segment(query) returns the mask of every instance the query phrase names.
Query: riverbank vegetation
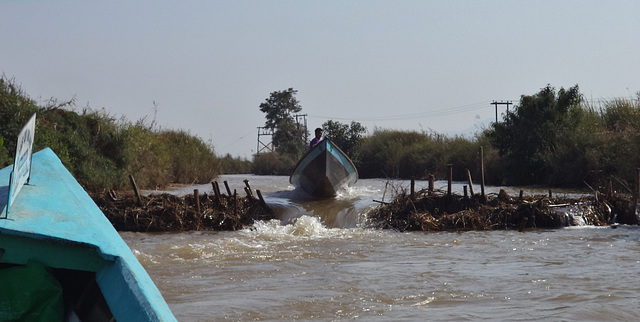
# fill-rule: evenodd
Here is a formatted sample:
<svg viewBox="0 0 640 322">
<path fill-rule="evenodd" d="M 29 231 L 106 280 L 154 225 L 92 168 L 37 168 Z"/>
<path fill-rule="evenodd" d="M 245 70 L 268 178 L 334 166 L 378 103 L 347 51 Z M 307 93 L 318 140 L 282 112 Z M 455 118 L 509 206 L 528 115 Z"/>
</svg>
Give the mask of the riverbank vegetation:
<svg viewBox="0 0 640 322">
<path fill-rule="evenodd" d="M 485 183 L 495 185 L 542 185 L 552 187 L 600 187 L 613 183 L 615 189 L 631 191 L 640 161 L 640 105 L 638 98 L 612 99 L 599 106 L 591 105 L 582 98 L 578 86 L 556 89 L 548 85 L 532 95 L 522 95 L 520 102 L 499 121 L 470 137 L 450 137 L 431 131 L 404 131 L 375 128 L 370 133 L 359 123 L 344 124 L 330 120 L 322 125 L 326 136 L 339 143 L 356 164 L 361 178 L 383 177 L 422 179 L 433 173 L 438 179 L 448 179 L 448 164 L 452 165 L 453 181 L 467 181 L 469 172 L 475 181 L 481 177 L 480 159 L 484 164 Z M 50 146 L 82 185 L 89 190 L 119 189 L 129 187 L 129 175 L 133 175 L 141 189 L 161 187 L 173 183 L 208 183 L 220 173 L 247 173 L 275 175 L 288 175 L 307 148 L 308 130 L 296 121 L 296 114 L 303 111 L 294 89 L 273 92 L 258 108 L 266 114 L 265 127 L 272 127 L 274 148 L 271 152 L 256 154 L 252 160 L 216 156 L 212 145 L 185 131 L 158 128 L 153 120 L 142 119 L 134 122 L 86 107 L 78 109 L 73 100 L 62 102 L 51 99 L 41 106 L 22 92 L 12 79 L 1 77 L 0 82 L 0 136 L 4 142 L 0 147 L 0 167 L 11 164 L 18 132 L 33 113 L 37 113 L 35 150 Z M 293 133 L 296 139 L 288 137 Z"/>
<path fill-rule="evenodd" d="M 129 175 L 133 175 L 140 187 L 151 188 L 176 182 L 187 183 L 209 183 L 220 171 L 220 161 L 215 155 L 212 146 L 183 130 L 168 130 L 156 128 L 153 122 L 142 119 L 136 122 L 131 122 L 123 118 L 118 119 L 104 112 L 85 108 L 76 113 L 74 100 L 61 103 L 51 99 L 43 106 L 39 106 L 23 92 L 13 80 L 2 77 L 0 83 L 0 134 L 4 139 L 4 145 L 0 147 L 0 168 L 13 163 L 17 137 L 23 126 L 33 114 L 37 113 L 34 152 L 46 147 L 52 148 L 65 166 L 88 191 L 129 187 Z"/>
<path fill-rule="evenodd" d="M 130 191 L 132 176 L 140 189 L 162 188 L 172 183 L 193 184 L 210 183 L 220 173 L 247 173 L 275 175 L 288 175 L 307 148 L 308 130 L 295 120 L 302 109 L 292 89 L 274 93 L 258 108 L 268 116 L 264 127 L 272 127 L 274 150 L 257 154 L 250 160 L 216 155 L 212 145 L 186 131 L 157 128 L 154 120 L 143 119 L 133 122 L 88 107 L 77 110 L 74 100 L 60 102 L 52 98 L 41 106 L 27 96 L 12 79 L 0 77 L 0 168 L 12 164 L 18 134 L 31 115 L 37 114 L 34 152 L 50 146 L 83 187 L 88 190 L 115 226 L 121 230 L 149 231 L 219 229 L 239 229 L 257 219 L 269 219 L 273 215 L 267 206 L 248 192 L 246 199 L 236 195 L 191 197 L 149 196 L 144 203 L 128 194 L 119 198 L 115 191 Z M 401 131 L 375 128 L 369 136 L 361 123 L 344 124 L 330 120 L 322 125 L 326 135 L 351 156 L 362 178 L 431 178 L 467 181 L 470 175 L 476 182 L 483 174 L 487 185 L 538 185 L 552 187 L 588 187 L 608 199 L 565 201 L 571 204 L 590 204 L 593 212 L 584 218 L 589 224 L 602 225 L 612 222 L 637 224 L 633 206 L 637 194 L 640 162 L 640 98 L 614 99 L 597 106 L 585 102 L 577 85 L 568 89 L 546 86 L 533 95 L 522 95 L 520 102 L 499 121 L 470 137 L 450 137 L 434 132 Z M 444 195 L 438 196 L 419 192 L 413 195 L 401 192 L 392 203 L 383 205 L 369 215 L 374 227 L 402 230 L 439 230 L 506 229 L 533 227 L 553 227 L 567 225 L 566 217 L 559 216 L 550 208 L 564 201 L 541 197 L 518 199 L 503 195 L 490 199 Z"/>
<path fill-rule="evenodd" d="M 359 153 L 362 160 L 358 165 L 362 177 L 423 178 L 431 172 L 441 179 L 448 178 L 448 164 L 453 164 L 453 179 L 460 181 L 467 180 L 466 168 L 470 170 L 474 178 L 480 178 L 480 154 L 482 146 L 486 183 L 496 185 L 540 185 L 554 187 L 585 187 L 585 183 L 594 187 L 607 185 L 611 181 L 620 189 L 630 190 L 636 177 L 636 170 L 640 165 L 640 104 L 638 99 L 617 99 L 609 101 L 598 107 L 587 104 L 580 95 L 577 86 L 557 91 L 548 85 L 535 95 L 523 95 L 515 109 L 507 113 L 503 121 L 495 123 L 472 138 L 457 137 L 451 138 L 434 133 L 424 133 L 378 130 L 363 140 Z"/>
</svg>

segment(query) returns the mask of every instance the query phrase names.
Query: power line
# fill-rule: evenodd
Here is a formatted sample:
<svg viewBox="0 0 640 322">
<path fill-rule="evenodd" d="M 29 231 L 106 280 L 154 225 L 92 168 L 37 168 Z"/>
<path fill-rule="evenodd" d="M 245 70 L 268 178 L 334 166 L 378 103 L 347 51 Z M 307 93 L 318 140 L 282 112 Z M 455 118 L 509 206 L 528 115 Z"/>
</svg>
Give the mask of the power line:
<svg viewBox="0 0 640 322">
<path fill-rule="evenodd" d="M 486 108 L 486 104 L 490 101 L 485 101 L 483 102 L 473 103 L 455 107 L 425 112 L 382 116 L 362 117 L 356 118 L 360 121 L 391 121 L 415 119 L 430 118 L 451 115 Z M 309 115 L 310 117 L 331 119 L 338 120 L 353 120 L 353 118 L 336 117 L 316 115 Z"/>
</svg>

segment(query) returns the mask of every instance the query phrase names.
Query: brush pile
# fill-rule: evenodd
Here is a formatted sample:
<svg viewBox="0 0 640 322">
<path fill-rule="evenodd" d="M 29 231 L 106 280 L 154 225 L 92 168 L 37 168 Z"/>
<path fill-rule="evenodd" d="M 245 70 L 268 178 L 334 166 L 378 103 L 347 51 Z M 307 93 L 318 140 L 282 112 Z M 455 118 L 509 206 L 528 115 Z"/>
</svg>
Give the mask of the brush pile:
<svg viewBox="0 0 640 322">
<path fill-rule="evenodd" d="M 191 195 L 179 196 L 168 194 L 151 195 L 138 198 L 133 194 L 120 196 L 116 196 L 112 191 L 92 195 L 93 199 L 113 225 L 117 231 L 156 232 L 173 231 L 208 230 L 238 230 L 253 224 L 257 220 L 269 220 L 274 218 L 270 209 L 260 200 L 249 196 L 245 197 L 220 195 L 195 194 Z"/>
<path fill-rule="evenodd" d="M 629 215 L 631 202 L 623 196 L 617 196 L 609 201 L 592 197 L 583 197 L 578 199 L 558 198 L 550 198 L 546 196 L 528 196 L 520 198 L 513 198 L 502 189 L 499 194 L 483 198 L 477 194 L 471 197 L 464 197 L 453 194 L 429 193 L 425 190 L 415 192 L 413 196 L 405 191 L 398 193 L 392 202 L 379 206 L 368 215 L 371 226 L 381 229 L 394 229 L 400 231 L 456 231 L 479 230 L 541 228 L 557 228 L 580 224 L 577 220 L 589 225 L 609 225 L 616 217 L 619 223 L 636 224 L 635 216 Z"/>
</svg>

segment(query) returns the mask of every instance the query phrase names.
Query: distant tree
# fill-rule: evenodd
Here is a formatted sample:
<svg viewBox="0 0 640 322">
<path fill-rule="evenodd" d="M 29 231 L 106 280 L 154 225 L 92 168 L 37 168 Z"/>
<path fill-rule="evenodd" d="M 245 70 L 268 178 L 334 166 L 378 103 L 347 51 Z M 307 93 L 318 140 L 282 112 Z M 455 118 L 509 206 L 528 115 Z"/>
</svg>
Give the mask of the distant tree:
<svg viewBox="0 0 640 322">
<path fill-rule="evenodd" d="M 306 143 L 304 139 L 307 133 L 305 128 L 296 123 L 294 115 L 302 110 L 299 102 L 295 97 L 297 90 L 290 88 L 286 90 L 272 92 L 269 97 L 259 107 L 260 111 L 266 113 L 266 118 L 265 127 L 273 129 L 274 133 L 272 141 L 277 153 L 300 156 L 306 147 Z"/>
<path fill-rule="evenodd" d="M 366 132 L 366 128 L 358 122 L 352 121 L 350 125 L 344 124 L 333 120 L 329 120 L 323 124 L 322 127 L 324 131 L 324 136 L 330 139 L 346 154 L 352 158 L 356 157 L 354 154 L 360 145 L 363 136 Z"/>
<path fill-rule="evenodd" d="M 530 96 L 522 95 L 520 102 L 512 112 L 508 112 L 502 122 L 493 123 L 486 133 L 505 161 L 506 166 L 505 177 L 507 184 L 526 184 L 545 183 L 551 167 L 546 157 L 555 153 L 569 125 L 571 111 L 580 108 L 581 96 L 577 85 L 566 90 L 562 88 L 557 92 L 549 85 L 536 94 Z"/>
</svg>

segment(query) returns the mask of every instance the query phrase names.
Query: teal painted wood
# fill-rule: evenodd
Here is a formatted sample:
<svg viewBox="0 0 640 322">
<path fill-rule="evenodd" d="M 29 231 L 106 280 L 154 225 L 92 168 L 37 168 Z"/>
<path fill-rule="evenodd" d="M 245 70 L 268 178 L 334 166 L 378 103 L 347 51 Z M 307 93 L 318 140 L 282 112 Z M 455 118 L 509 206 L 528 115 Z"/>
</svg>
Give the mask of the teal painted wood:
<svg viewBox="0 0 640 322">
<path fill-rule="evenodd" d="M 154 283 L 123 240 L 91 198 L 77 182 L 50 148 L 33 154 L 31 178 L 29 184 L 25 185 L 17 196 L 6 219 L 0 219 L 0 234 L 3 238 L 28 239 L 34 242 L 19 244 L 37 245 L 20 249 L 5 249 L 0 262 L 19 264 L 25 260 L 36 260 L 52 267 L 95 271 L 97 282 L 113 314 L 117 321 L 177 321 Z M 0 209 L 6 206 L 11 167 L 0 170 Z M 80 255 L 70 256 L 65 260 L 64 251 L 71 248 L 80 253 L 91 251 L 97 259 L 92 259 L 90 264 L 83 266 L 84 261 L 75 258 Z M 45 244 L 50 247 L 46 250 L 38 250 L 38 244 Z"/>
<path fill-rule="evenodd" d="M 311 196 L 323 198 L 335 196 L 339 190 L 356 182 L 358 178 L 357 170 L 351 160 L 333 142 L 328 139 L 324 139 L 305 154 L 297 164 L 290 177 L 290 181 L 296 188 L 300 188 Z"/>
</svg>

